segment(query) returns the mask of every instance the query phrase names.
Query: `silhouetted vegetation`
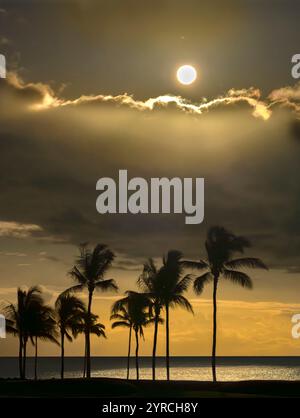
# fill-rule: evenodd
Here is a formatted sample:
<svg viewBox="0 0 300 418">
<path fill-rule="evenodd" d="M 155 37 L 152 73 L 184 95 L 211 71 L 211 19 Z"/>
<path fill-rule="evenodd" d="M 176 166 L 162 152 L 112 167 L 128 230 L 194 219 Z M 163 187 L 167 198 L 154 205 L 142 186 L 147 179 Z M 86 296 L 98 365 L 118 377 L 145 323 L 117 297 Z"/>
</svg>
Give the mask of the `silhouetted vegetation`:
<svg viewBox="0 0 300 418">
<path fill-rule="evenodd" d="M 113 279 L 105 279 L 104 277 L 110 267 L 115 256 L 113 252 L 107 248 L 107 245 L 99 244 L 91 251 L 86 244 L 85 244 L 80 247 L 80 255 L 76 261 L 76 264 L 70 272 L 70 276 L 78 283 L 65 291 L 68 292 L 76 292 L 84 290 L 86 288 L 88 292 L 88 304 L 87 311 L 89 316 L 91 315 L 92 301 L 93 295 L 95 290 L 103 291 L 118 290 L 118 287 Z M 90 344 L 90 332 L 88 331 L 86 338 L 86 374 L 89 379 L 91 376 Z"/>
<path fill-rule="evenodd" d="M 143 328 L 150 324 L 152 322 L 152 318 L 149 309 L 149 300 L 147 294 L 131 291 L 127 291 L 125 297 L 115 302 L 112 308 L 112 316 L 125 311 L 127 312 L 131 326 L 135 334 L 136 346 L 135 354 L 136 364 L 136 377 L 139 381 L 139 339 L 140 337 L 144 338 L 144 332 Z"/>
<path fill-rule="evenodd" d="M 197 295 L 201 294 L 204 287 L 209 282 L 213 282 L 213 331 L 212 354 L 212 369 L 213 381 L 217 381 L 216 372 L 216 351 L 217 329 L 217 289 L 220 278 L 228 279 L 234 283 L 246 288 L 251 289 L 253 285 L 250 277 L 245 273 L 236 269 L 245 268 L 260 268 L 267 269 L 266 265 L 258 258 L 246 258 L 246 257 L 234 259 L 232 257 L 237 253 L 243 253 L 245 248 L 250 246 L 250 242 L 244 237 L 234 235 L 223 227 L 215 226 L 209 229 L 205 243 L 207 255 L 207 260 L 191 261 L 186 261 L 182 264 L 186 267 L 194 268 L 205 272 L 194 280 L 194 289 Z"/>
<path fill-rule="evenodd" d="M 235 235 L 219 225 L 208 230 L 205 246 L 207 258 L 196 261 L 184 260 L 181 251 L 171 250 L 163 257 L 161 266 L 157 266 L 152 257 L 145 262 L 142 272 L 136 281 L 141 292 L 130 290 L 126 291 L 124 296 L 114 303 L 111 310 L 112 329 L 123 327 L 128 328 L 127 379 L 129 379 L 132 336 L 133 331 L 135 338 L 135 357 L 136 377 L 139 381 L 139 357 L 140 337 L 144 338 L 144 328 L 153 324 L 154 328 L 152 351 L 152 379 L 156 378 L 156 355 L 159 324 L 165 323 L 166 358 L 166 370 L 167 380 L 170 380 L 170 366 L 169 362 L 170 352 L 170 309 L 180 306 L 193 314 L 193 307 L 184 295 L 192 282 L 195 293 L 200 295 L 207 284 L 211 282 L 213 287 L 212 301 L 213 305 L 212 377 L 216 381 L 217 316 L 217 289 L 221 278 L 229 280 L 246 288 L 252 289 L 252 279 L 241 269 L 250 268 L 258 268 L 267 269 L 266 265 L 258 258 L 245 257 L 234 258 L 235 254 L 242 252 L 251 245 L 245 237 Z M 44 340 L 60 345 L 61 357 L 61 378 L 64 379 L 65 340 L 71 342 L 81 333 L 84 337 L 84 358 L 83 377 L 91 378 L 91 334 L 106 338 L 105 327 L 98 321 L 99 316 L 92 312 L 93 295 L 96 290 L 105 291 L 117 291 L 118 287 L 114 279 L 105 277 L 116 256 L 106 245 L 98 244 L 92 250 L 85 244 L 80 246 L 80 253 L 68 275 L 76 282 L 57 297 L 54 309 L 44 303 L 42 292 L 37 285 L 26 290 L 17 288 L 17 302 L 5 304 L 1 310 L 5 316 L 7 332 L 18 337 L 19 343 L 19 372 L 21 380 L 26 378 L 26 358 L 28 340 L 35 346 L 35 379 L 37 377 L 38 339 Z M 87 305 L 73 293 L 87 290 Z M 185 273 L 186 269 L 200 270 L 202 274 L 198 277 Z"/>
</svg>

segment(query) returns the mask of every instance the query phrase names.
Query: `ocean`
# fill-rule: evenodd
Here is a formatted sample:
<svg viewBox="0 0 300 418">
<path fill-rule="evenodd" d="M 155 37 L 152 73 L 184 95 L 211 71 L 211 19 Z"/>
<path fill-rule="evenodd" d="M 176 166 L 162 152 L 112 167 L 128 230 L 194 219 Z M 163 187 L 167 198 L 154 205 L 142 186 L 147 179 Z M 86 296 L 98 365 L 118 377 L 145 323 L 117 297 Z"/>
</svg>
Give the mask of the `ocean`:
<svg viewBox="0 0 300 418">
<path fill-rule="evenodd" d="M 260 380 L 300 380 L 300 357 L 219 357 L 217 360 L 217 373 L 219 381 Z M 173 357 L 170 359 L 171 369 L 171 380 L 178 380 L 211 381 L 210 357 Z M 127 359 L 124 357 L 92 357 L 92 377 L 103 377 L 126 378 L 126 369 Z M 60 374 L 60 357 L 40 357 L 38 360 L 38 377 L 42 379 L 59 378 Z M 0 378 L 12 378 L 18 376 L 18 358 L 14 357 L 0 357 Z M 65 377 L 82 377 L 83 369 L 83 359 L 80 357 L 65 357 Z M 140 379 L 151 379 L 151 357 L 141 357 L 139 361 L 140 363 Z M 165 364 L 165 359 L 162 357 L 157 357 L 157 370 L 156 374 L 158 379 L 166 379 Z M 27 377 L 32 379 L 34 371 L 34 359 L 30 356 L 27 360 Z M 135 379 L 135 359 L 131 358 L 130 378 Z"/>
</svg>

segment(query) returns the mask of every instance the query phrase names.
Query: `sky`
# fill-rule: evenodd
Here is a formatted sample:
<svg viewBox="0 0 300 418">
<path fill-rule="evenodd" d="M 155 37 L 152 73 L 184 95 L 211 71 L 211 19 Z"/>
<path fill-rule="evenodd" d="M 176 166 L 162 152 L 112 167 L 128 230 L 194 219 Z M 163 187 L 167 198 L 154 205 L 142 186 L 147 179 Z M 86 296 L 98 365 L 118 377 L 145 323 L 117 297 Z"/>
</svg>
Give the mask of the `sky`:
<svg viewBox="0 0 300 418">
<path fill-rule="evenodd" d="M 127 330 L 111 330 L 109 321 L 110 305 L 128 289 L 136 289 L 136 282 L 146 258 L 153 257 L 159 266 L 162 256 L 170 249 L 178 249 L 189 259 L 205 258 L 204 242 L 207 229 L 212 225 L 222 225 L 237 234 L 247 236 L 252 244 L 246 255 L 259 257 L 270 267 L 269 271 L 251 271 L 255 289 L 249 291 L 222 280 L 219 292 L 219 355 L 300 355 L 300 342 L 291 338 L 291 316 L 300 312 L 300 188 L 298 179 L 300 146 L 300 85 L 291 75 L 291 57 L 299 51 L 299 23 L 300 7 L 292 0 L 257 1 L 161 1 L 156 3 L 143 1 L 11 1 L 0 1 L 0 53 L 6 56 L 8 75 L 0 81 L 0 300 L 14 302 L 17 286 L 43 285 L 46 302 L 51 304 L 62 290 L 73 284 L 68 274 L 78 253 L 78 245 L 83 242 L 107 244 L 117 255 L 107 277 L 116 279 L 120 289 L 118 294 L 96 294 L 93 308 L 107 328 L 107 340 L 93 339 L 93 355 L 126 355 Z M 129 177 L 203 177 L 205 181 L 205 221 L 198 225 L 185 225 L 182 215 L 100 215 L 96 210 L 96 181 L 103 176 L 117 178 L 119 169 L 127 169 Z M 194 316 L 179 309 L 171 311 L 171 355 L 209 355 L 211 346 L 211 286 L 209 285 L 199 298 L 190 290 L 187 295 L 194 306 Z M 196 82 L 189 86 L 180 85 L 176 77 L 176 69 L 183 64 L 193 64 L 199 73 Z M 17 340 L 11 337 L 0 341 L 0 355 L 17 355 Z M 79 338 L 66 349 L 66 355 L 82 355 L 84 342 Z M 153 330 L 150 326 L 141 349 L 142 355 L 150 355 Z M 40 355 L 58 355 L 59 349 L 54 345 L 41 343 Z M 164 354 L 164 331 L 161 327 L 157 354 Z"/>
</svg>

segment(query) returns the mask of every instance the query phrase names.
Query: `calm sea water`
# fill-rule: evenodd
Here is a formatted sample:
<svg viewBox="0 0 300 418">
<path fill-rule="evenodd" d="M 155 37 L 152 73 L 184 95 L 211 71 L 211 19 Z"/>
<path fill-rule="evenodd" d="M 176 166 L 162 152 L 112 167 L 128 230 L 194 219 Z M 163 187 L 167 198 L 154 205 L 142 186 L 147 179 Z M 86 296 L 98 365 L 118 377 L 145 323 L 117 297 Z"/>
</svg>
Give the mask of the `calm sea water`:
<svg viewBox="0 0 300 418">
<path fill-rule="evenodd" d="M 217 359 L 218 371 L 218 379 L 222 381 L 253 380 L 300 380 L 300 357 L 222 357 Z M 176 380 L 198 380 L 207 381 L 211 380 L 210 357 L 173 357 L 171 360 L 171 379 Z M 126 363 L 127 359 L 123 357 L 94 357 L 92 360 L 92 377 L 103 377 L 126 378 Z M 38 376 L 43 379 L 54 378 L 59 378 L 60 363 L 60 359 L 56 357 L 44 357 L 38 359 Z M 0 377 L 18 377 L 18 359 L 11 357 L 0 357 Z M 76 357 L 67 357 L 65 360 L 65 377 L 81 377 L 83 368 L 83 359 Z M 145 379 L 151 379 L 151 358 L 147 357 L 140 358 L 140 378 Z M 157 358 L 157 379 L 166 379 L 164 358 Z M 29 378 L 33 376 L 33 366 L 34 362 L 33 358 L 28 358 L 27 365 L 27 374 Z M 135 365 L 133 357 L 131 363 L 130 377 L 135 379 Z"/>
</svg>

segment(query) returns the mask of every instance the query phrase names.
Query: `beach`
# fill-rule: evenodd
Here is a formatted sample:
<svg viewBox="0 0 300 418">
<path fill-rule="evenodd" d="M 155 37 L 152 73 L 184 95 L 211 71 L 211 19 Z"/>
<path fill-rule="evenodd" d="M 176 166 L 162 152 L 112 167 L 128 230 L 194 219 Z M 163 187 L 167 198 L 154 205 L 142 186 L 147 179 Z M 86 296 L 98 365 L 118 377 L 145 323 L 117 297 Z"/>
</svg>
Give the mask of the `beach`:
<svg viewBox="0 0 300 418">
<path fill-rule="evenodd" d="M 16 379 L 0 379 L 0 398 L 117 398 L 207 398 L 264 397 L 299 397 L 300 391 L 300 381 L 252 381 L 230 382 L 220 382 L 216 383 L 210 382 L 180 381 L 152 381 L 148 380 L 140 381 L 118 379 L 100 378 L 94 378 L 90 379 L 66 379 L 62 381 L 54 379 L 39 381 L 23 381 Z"/>
</svg>

